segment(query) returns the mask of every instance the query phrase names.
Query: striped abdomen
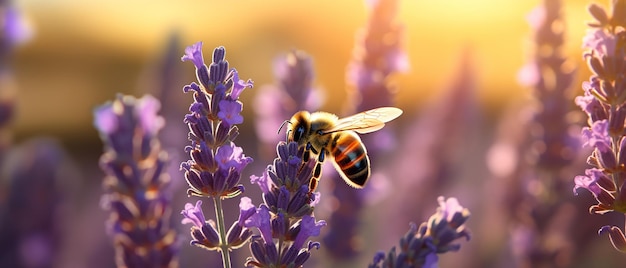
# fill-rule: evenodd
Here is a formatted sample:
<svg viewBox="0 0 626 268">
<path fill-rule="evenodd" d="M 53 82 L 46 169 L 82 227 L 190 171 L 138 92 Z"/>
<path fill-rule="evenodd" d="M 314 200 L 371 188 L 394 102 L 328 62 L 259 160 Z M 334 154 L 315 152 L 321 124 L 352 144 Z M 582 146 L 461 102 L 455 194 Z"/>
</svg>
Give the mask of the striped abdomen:
<svg viewBox="0 0 626 268">
<path fill-rule="evenodd" d="M 356 133 L 349 131 L 336 133 L 332 140 L 330 150 L 333 156 L 336 168 L 342 176 L 343 179 L 351 186 L 357 188 L 363 188 L 370 175 L 370 164 L 366 149 Z"/>
</svg>

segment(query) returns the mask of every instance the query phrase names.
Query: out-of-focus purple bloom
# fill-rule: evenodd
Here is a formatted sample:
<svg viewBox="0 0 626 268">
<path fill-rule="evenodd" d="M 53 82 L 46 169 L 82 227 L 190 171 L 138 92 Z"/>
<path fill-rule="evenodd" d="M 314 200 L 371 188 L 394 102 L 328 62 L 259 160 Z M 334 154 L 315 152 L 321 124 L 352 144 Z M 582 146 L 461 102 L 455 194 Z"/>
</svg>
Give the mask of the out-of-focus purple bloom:
<svg viewBox="0 0 626 268">
<path fill-rule="evenodd" d="M 166 161 L 166 154 L 162 153 L 156 135 L 162 124 L 162 118 L 156 114 L 160 104 L 152 96 L 146 96 L 140 99 L 119 95 L 117 99 L 94 109 L 94 123 L 105 145 L 105 151 L 100 161 L 102 169 L 108 174 L 103 183 L 106 192 L 103 198 L 103 206 L 111 212 L 112 216 L 108 224 L 116 249 L 116 261 L 118 266 L 133 267 L 160 266 L 176 266 L 178 250 L 174 230 L 169 228 L 170 200 L 168 191 L 169 177 L 164 172 Z M 142 224 L 143 221 L 154 222 L 148 225 Z"/>
<path fill-rule="evenodd" d="M 589 6 L 589 11 L 596 21 L 588 24 L 591 28 L 583 39 L 583 48 L 589 49 L 584 54 L 589 68 L 593 73 L 589 81 L 583 84 L 584 96 L 578 98 L 577 102 L 589 116 L 588 123 L 591 127 L 583 129 L 583 137 L 586 141 L 585 145 L 591 145 L 594 149 L 587 162 L 593 166 L 587 170 L 585 176 L 575 176 L 575 189 L 584 188 L 590 191 L 599 203 L 589 208 L 591 213 L 602 214 L 610 212 L 616 212 L 626 215 L 626 176 L 621 168 L 626 164 L 625 124 L 626 112 L 626 85 L 621 78 L 623 74 L 622 67 L 615 67 L 626 65 L 626 43 L 618 40 L 623 40 L 624 30 L 626 23 L 626 0 L 616 0 L 611 3 L 612 14 L 608 15 L 600 6 L 594 4 Z M 624 251 L 623 235 L 621 230 L 616 227 L 603 227 L 599 233 L 608 233 L 614 247 L 620 251 Z M 595 100 L 588 97 L 593 96 Z"/>
<path fill-rule="evenodd" d="M 55 264 L 60 262 L 63 249 L 63 244 L 67 243 L 68 231 L 66 219 L 68 215 L 67 206 L 72 200 L 68 187 L 79 182 L 78 178 L 73 173 L 77 172 L 74 168 L 66 153 L 56 140 L 48 138 L 34 138 L 17 145 L 11 146 L 2 162 L 2 175 L 0 181 L 0 267 L 51 267 Z"/>
<path fill-rule="evenodd" d="M 611 57 L 614 55 L 617 44 L 617 40 L 615 36 L 607 33 L 604 29 L 595 28 L 587 30 L 587 34 L 583 38 L 582 49 L 589 49 L 596 53 L 596 56 L 600 58 L 607 56 L 607 57 Z"/>
<path fill-rule="evenodd" d="M 346 77 L 347 89 L 352 101 L 343 112 L 352 114 L 384 106 L 393 106 L 396 89 L 391 82 L 391 76 L 409 70 L 409 60 L 403 47 L 404 29 L 402 23 L 398 22 L 398 0 L 393 0 L 366 1 L 369 11 L 369 15 L 364 27 L 357 32 L 351 59 L 347 66 Z M 333 259 L 343 261 L 356 257 L 359 249 L 355 241 L 359 240 L 360 215 L 365 204 L 365 194 L 341 183 L 331 186 L 333 196 L 338 200 L 329 220 L 329 230 L 324 237 L 324 244 Z M 384 154 L 393 150 L 395 145 L 395 135 L 393 127 L 387 127 L 379 131 L 362 137 L 363 141 L 367 146 L 370 162 L 382 164 L 386 158 Z M 386 180 L 385 175 L 373 168 L 373 176 L 380 180 Z M 338 174 L 333 172 L 334 176 L 329 176 L 324 180 L 331 181 L 340 181 Z"/>
<path fill-rule="evenodd" d="M 284 136 L 277 135 L 276 132 L 284 121 L 290 118 L 295 113 L 302 110 L 306 110 L 310 111 L 318 109 L 322 103 L 321 91 L 313 86 L 314 78 L 314 69 L 312 57 L 302 51 L 294 50 L 277 58 L 274 62 L 274 75 L 277 81 L 272 85 L 266 85 L 261 88 L 255 99 L 254 106 L 258 108 L 253 110 L 257 116 L 255 126 L 257 135 L 262 142 L 260 149 L 265 156 L 272 157 L 275 146 L 279 141 L 284 139 Z"/>
<path fill-rule="evenodd" d="M 367 267 L 374 268 L 415 267 L 438 267 L 438 258 L 437 254 L 441 254 L 451 251 L 457 251 L 461 248 L 459 244 L 453 244 L 453 242 L 460 238 L 470 239 L 469 234 L 464 224 L 468 219 L 471 213 L 467 209 L 461 206 L 456 198 L 449 198 L 438 197 L 439 206 L 436 213 L 432 215 L 428 221 L 423 223 L 418 227 L 413 223 L 410 224 L 410 228 L 406 235 L 400 239 L 400 252 L 396 253 L 396 247 L 393 247 L 387 254 L 379 253 L 374 257 L 373 262 Z"/>
<path fill-rule="evenodd" d="M 515 118 L 503 118 L 502 123 L 503 136 L 497 144 L 501 149 L 505 143 L 511 149 L 513 164 L 506 173 L 498 173 L 496 168 L 492 168 L 494 178 L 504 185 L 504 192 L 500 194 L 502 199 L 500 208 L 505 211 L 502 220 L 508 220 L 511 237 L 508 253 L 512 253 L 512 266 L 544 267 L 568 266 L 573 262 L 574 252 L 583 249 L 585 243 L 578 242 L 585 236 L 576 236 L 570 233 L 581 214 L 572 212 L 566 213 L 562 212 L 569 206 L 571 197 L 568 193 L 571 178 L 568 174 L 576 172 L 575 160 L 579 162 L 580 140 L 568 119 L 574 112 L 571 102 L 571 92 L 576 70 L 563 51 L 567 34 L 564 27 L 553 26 L 565 24 L 562 0 L 543 0 L 528 14 L 527 19 L 531 29 L 529 40 L 529 58 L 518 74 L 519 84 L 530 88 L 534 101 L 515 113 Z M 581 99 L 580 105 L 587 105 Z"/>
<path fill-rule="evenodd" d="M 138 116 L 138 119 L 142 129 L 143 129 L 153 136 L 164 126 L 164 119 L 156 114 L 159 109 L 160 111 L 160 102 L 155 98 L 147 94 L 142 100 L 143 101 L 138 102 L 136 108 Z"/>
<path fill-rule="evenodd" d="M 596 147 L 603 151 L 610 150 L 611 148 L 611 138 L 608 132 L 608 120 L 602 120 L 600 121 L 595 121 L 591 127 L 587 127 L 583 128 L 582 133 L 583 140 L 584 142 L 582 146 L 587 146 Z"/>
<path fill-rule="evenodd" d="M 16 46 L 29 40 L 32 36 L 32 30 L 28 25 L 21 12 L 9 3 L 0 3 L 0 67 L 4 67 L 6 61 L 12 49 Z"/>
<path fill-rule="evenodd" d="M 274 159 L 274 164 L 269 166 L 262 176 L 251 176 L 252 183 L 257 183 L 262 190 L 264 202 L 246 222 L 244 226 L 257 228 L 261 235 L 252 238 L 250 248 L 253 256 L 249 258 L 245 264 L 249 267 L 301 267 L 310 255 L 310 249 L 320 247 L 318 242 L 310 242 L 303 248 L 305 241 L 311 237 L 319 235 L 321 227 L 327 224 L 323 221 L 316 221 L 312 215 L 314 203 L 314 199 L 318 199 L 319 195 L 309 192 L 309 183 L 312 178 L 313 167 L 317 164 L 315 159 L 303 160 L 304 147 L 300 147 L 294 142 L 289 143 L 279 142 L 277 149 L 278 158 Z"/>
</svg>

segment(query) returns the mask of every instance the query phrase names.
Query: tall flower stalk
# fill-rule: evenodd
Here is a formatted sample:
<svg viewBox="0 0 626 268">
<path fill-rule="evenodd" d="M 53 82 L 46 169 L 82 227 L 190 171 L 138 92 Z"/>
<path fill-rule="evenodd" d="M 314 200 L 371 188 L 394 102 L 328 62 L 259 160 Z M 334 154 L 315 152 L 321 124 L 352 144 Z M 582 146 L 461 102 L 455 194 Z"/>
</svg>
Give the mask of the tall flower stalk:
<svg viewBox="0 0 626 268">
<path fill-rule="evenodd" d="M 244 187 L 239 183 L 242 171 L 253 159 L 244 155 L 242 148 L 235 145 L 234 140 L 239 134 L 237 125 L 243 122 L 242 111 L 243 105 L 238 99 L 244 89 L 252 86 L 252 80 L 244 81 L 239 79 L 238 72 L 234 69 L 229 69 L 229 65 L 225 58 L 225 47 L 218 47 L 213 52 L 212 62 L 207 67 L 202 54 L 202 43 L 200 42 L 186 48 L 182 61 L 191 61 L 195 66 L 198 83 L 194 82 L 184 87 L 184 92 L 193 94 L 194 101 L 189 108 L 190 113 L 185 116 L 184 122 L 188 125 L 190 145 L 185 148 L 191 159 L 180 164 L 189 187 L 187 192 L 189 196 L 208 197 L 213 199 L 217 223 L 206 220 L 201 209 L 201 201 L 196 202 L 195 206 L 189 203 L 185 206 L 183 223 L 192 223 L 191 232 L 192 239 L 191 244 L 208 250 L 215 250 L 221 253 L 224 267 L 231 267 L 229 251 L 244 245 L 252 233 L 243 224 L 249 215 L 252 207 L 248 198 L 242 198 L 240 207 L 241 211 L 239 219 L 233 223 L 227 233 L 222 200 L 235 197 L 243 192 Z"/>
<path fill-rule="evenodd" d="M 567 192 L 571 184 L 571 176 L 577 172 L 571 165 L 576 158 L 580 144 L 577 137 L 572 132 L 568 119 L 575 108 L 571 100 L 571 85 L 575 77 L 575 73 L 563 52 L 565 29 L 556 25 L 564 25 L 561 0 L 543 0 L 527 17 L 532 30 L 529 59 L 527 63 L 520 71 L 518 77 L 521 84 L 531 89 L 535 100 L 514 116 L 531 115 L 515 123 L 520 128 L 507 126 L 510 122 L 503 121 L 504 136 L 492 147 L 494 152 L 505 144 L 504 140 L 510 140 L 516 136 L 520 137 L 514 146 L 518 147 L 512 153 L 519 153 L 522 161 L 515 161 L 515 168 L 505 172 L 496 172 L 502 169 L 502 157 L 494 158 L 490 166 L 500 181 L 506 181 L 506 188 L 502 197 L 505 210 L 511 220 L 511 238 L 510 247 L 518 267 L 536 267 L 540 266 L 563 267 L 570 265 L 578 245 L 573 240 L 578 238 L 571 233 L 578 214 L 568 209 L 571 196 Z M 533 131 L 519 131 L 522 129 L 532 129 Z"/>
<path fill-rule="evenodd" d="M 626 132 L 625 128 L 626 108 L 626 79 L 625 75 L 626 63 L 626 0 L 613 0 L 611 4 L 610 14 L 598 5 L 592 4 L 587 8 L 596 21 L 588 23 L 590 28 L 583 40 L 583 48 L 588 49 L 583 55 L 592 73 L 589 81 L 583 83 L 584 95 L 576 97 L 576 102 L 588 115 L 588 127 L 583 128 L 582 135 L 585 146 L 590 146 L 594 149 L 587 161 L 591 167 L 586 170 L 585 175 L 575 176 L 574 194 L 580 188 L 586 189 L 594 196 L 598 203 L 589 208 L 589 213 L 604 214 L 611 212 L 626 215 L 626 171 L 623 167 L 626 163 Z M 599 234 L 608 234 L 613 245 L 618 251 L 626 253 L 626 238 L 623 231 L 624 227 L 612 226 L 604 226 L 599 230 Z"/>
<path fill-rule="evenodd" d="M 174 230 L 169 227 L 171 210 L 169 194 L 167 190 L 170 179 L 163 171 L 166 165 L 167 157 L 161 150 L 157 134 L 165 122 L 157 113 L 160 103 L 149 94 L 139 99 L 120 95 L 117 99 L 95 109 L 94 114 L 96 127 L 105 145 L 105 151 L 100 160 L 101 167 L 107 174 L 103 183 L 106 192 L 103 197 L 103 206 L 112 213 L 108 222 L 109 233 L 113 236 L 116 252 L 116 262 L 118 267 L 178 267 L 177 259 L 178 247 Z"/>
</svg>

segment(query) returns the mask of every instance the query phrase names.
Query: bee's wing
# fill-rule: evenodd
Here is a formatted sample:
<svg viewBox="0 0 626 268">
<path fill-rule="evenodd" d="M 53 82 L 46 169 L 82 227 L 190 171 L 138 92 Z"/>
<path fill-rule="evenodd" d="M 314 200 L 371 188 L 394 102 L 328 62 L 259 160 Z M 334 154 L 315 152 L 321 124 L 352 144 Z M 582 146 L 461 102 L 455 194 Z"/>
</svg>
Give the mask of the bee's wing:
<svg viewBox="0 0 626 268">
<path fill-rule="evenodd" d="M 361 134 L 373 132 L 378 130 L 384 127 L 385 123 L 394 119 L 401 115 L 403 111 L 401 109 L 393 107 L 381 107 L 352 115 L 338 120 L 334 127 L 324 131 L 324 134 L 340 131 L 351 130 Z"/>
</svg>

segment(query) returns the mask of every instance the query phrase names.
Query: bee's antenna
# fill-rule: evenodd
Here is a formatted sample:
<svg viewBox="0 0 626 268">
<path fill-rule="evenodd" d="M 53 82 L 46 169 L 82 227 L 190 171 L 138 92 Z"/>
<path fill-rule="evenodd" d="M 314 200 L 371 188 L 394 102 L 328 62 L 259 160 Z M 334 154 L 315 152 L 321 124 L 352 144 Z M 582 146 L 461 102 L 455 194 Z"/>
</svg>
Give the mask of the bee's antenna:
<svg viewBox="0 0 626 268">
<path fill-rule="evenodd" d="M 284 125 L 288 123 L 290 124 L 292 123 L 288 120 L 285 120 L 280 126 L 280 127 L 277 132 L 278 135 L 282 129 L 284 126 Z"/>
<path fill-rule="evenodd" d="M 285 120 L 281 125 L 279 129 L 278 130 L 277 134 L 280 134 L 280 132 L 284 126 L 284 125 L 288 123 L 288 124 L 292 124 L 291 123 L 289 120 Z M 286 131 L 286 136 L 285 140 L 288 141 L 289 133 L 289 131 Z"/>
</svg>

